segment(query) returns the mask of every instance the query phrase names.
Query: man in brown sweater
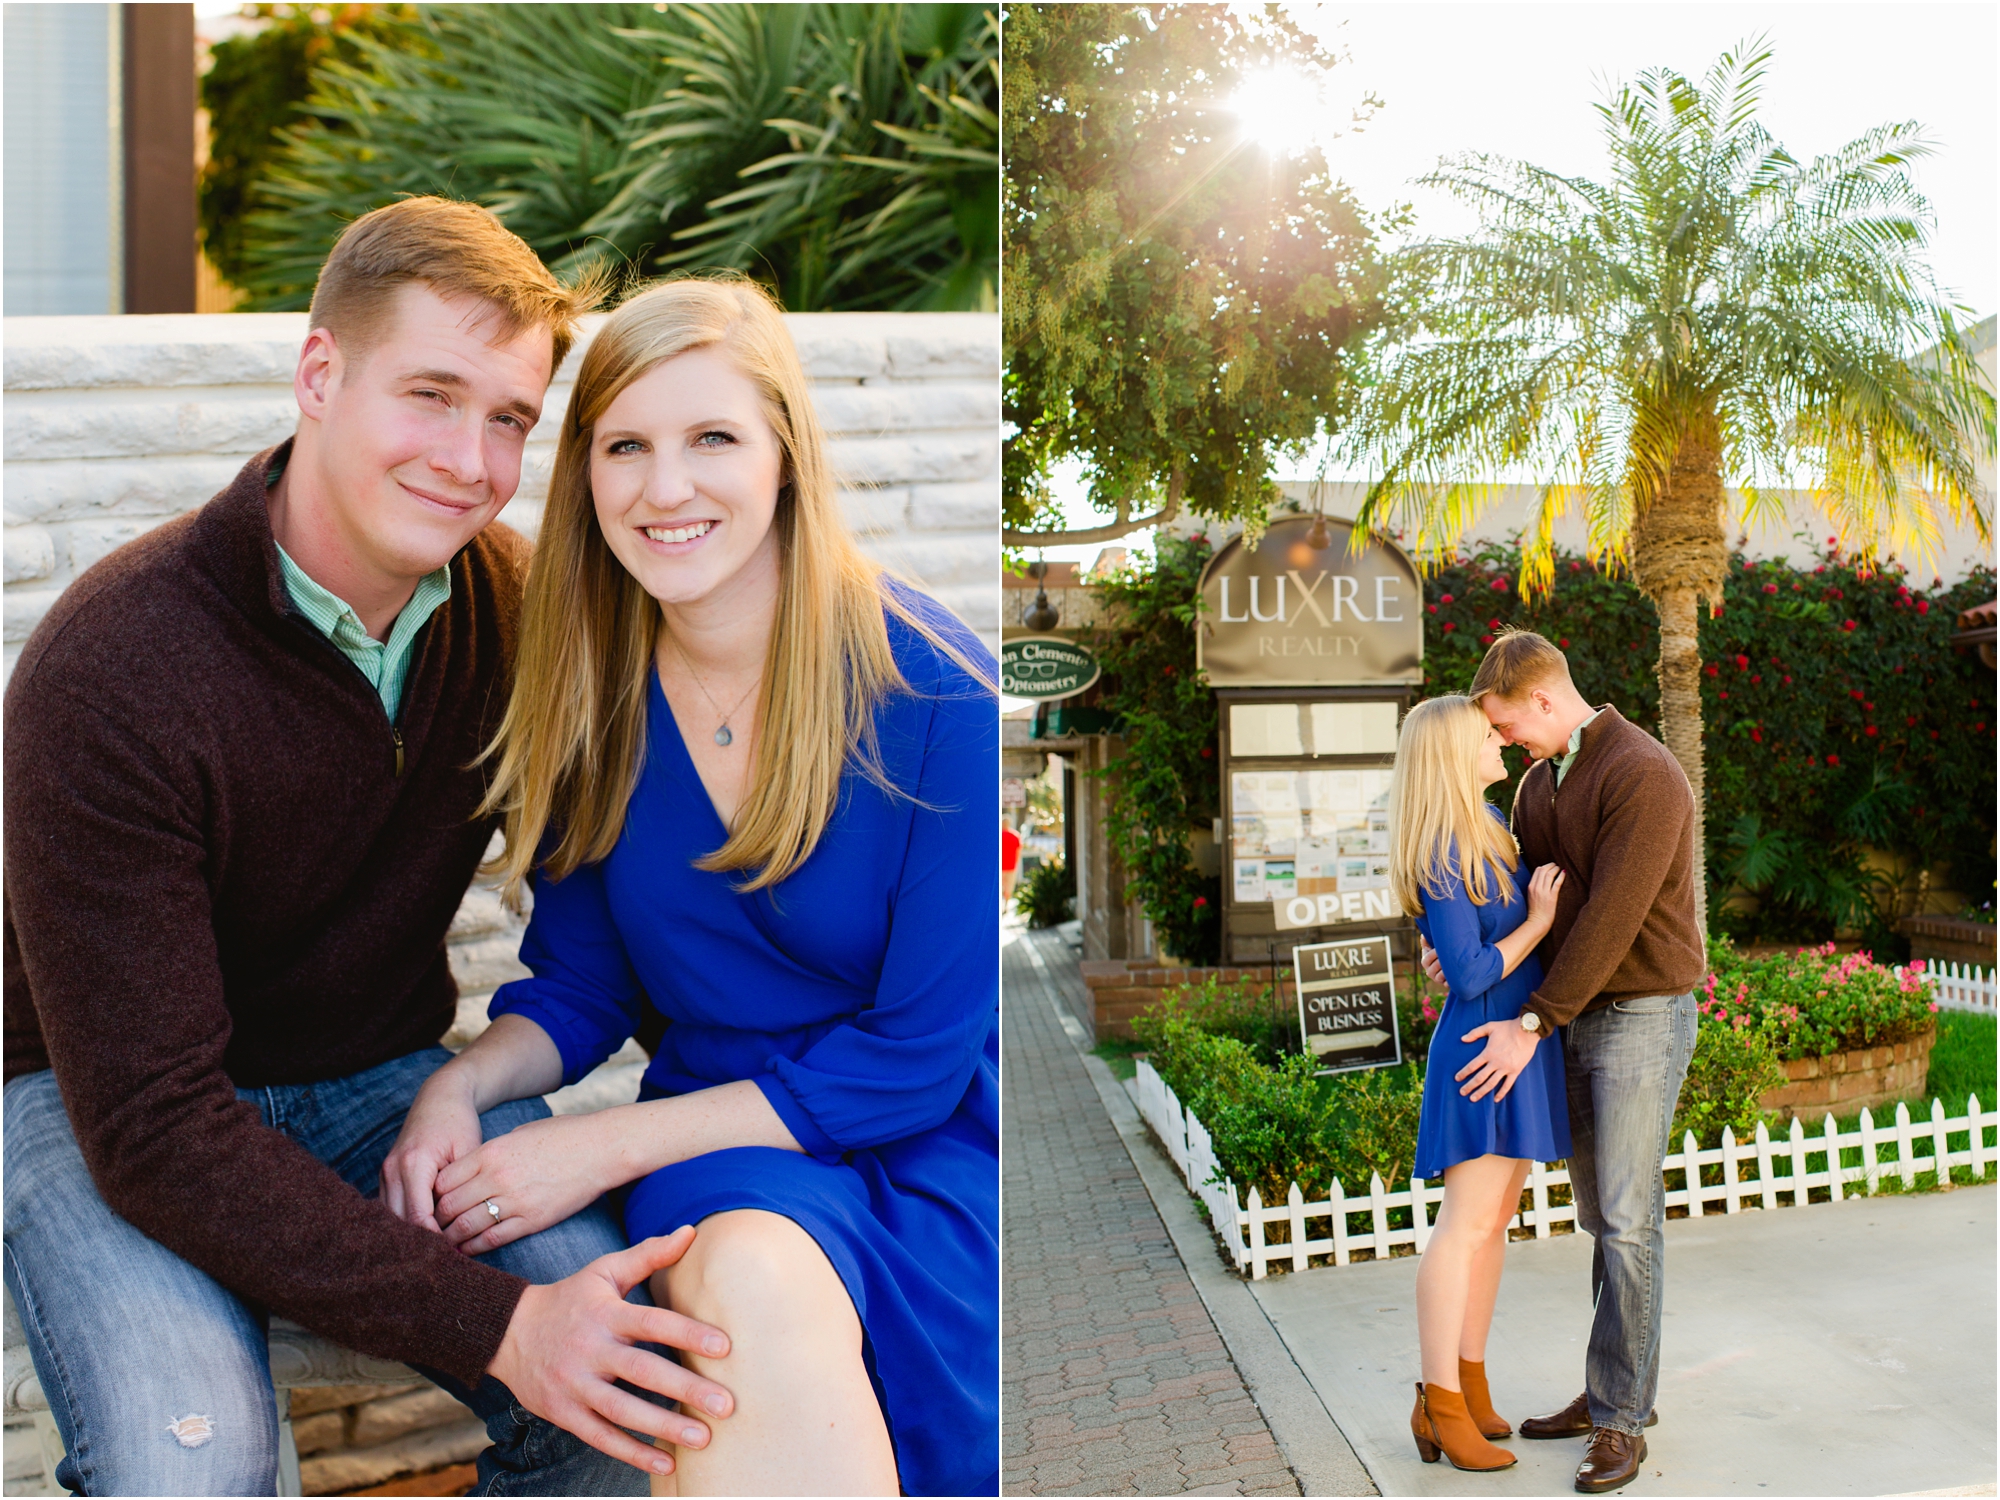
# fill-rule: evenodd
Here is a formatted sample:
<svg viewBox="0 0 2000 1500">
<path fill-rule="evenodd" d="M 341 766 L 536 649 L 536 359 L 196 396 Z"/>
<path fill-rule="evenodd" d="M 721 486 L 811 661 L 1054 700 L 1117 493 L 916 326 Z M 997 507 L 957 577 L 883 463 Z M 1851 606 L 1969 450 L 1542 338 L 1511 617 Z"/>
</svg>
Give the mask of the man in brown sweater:
<svg viewBox="0 0 2000 1500">
<path fill-rule="evenodd" d="M 1535 758 L 1516 792 L 1512 825 L 1528 866 L 1555 863 L 1566 873 L 1553 925 L 1538 950 L 1545 976 L 1515 1021 L 1482 1025 L 1486 1049 L 1458 1075 L 1470 1098 L 1506 1087 L 1557 1028 L 1562 1028 L 1572 1148 L 1569 1164 L 1579 1226 L 1593 1236 L 1593 1325 L 1586 1358 L 1585 1393 L 1560 1412 L 1522 1422 L 1523 1437 L 1589 1437 L 1574 1487 L 1585 1494 L 1617 1489 L 1635 1477 L 1647 1451 L 1642 1429 L 1654 1422 L 1664 1286 L 1664 1186 L 1660 1166 L 1696 1033 L 1695 987 L 1707 967 L 1695 902 L 1693 795 L 1681 767 L 1661 743 L 1607 706 L 1594 708 L 1575 690 L 1562 652 L 1536 633 L 1512 630 L 1491 645 L 1470 690 L 1496 729 Z M 1425 967 L 1441 979 L 1427 950 Z"/>
<path fill-rule="evenodd" d="M 720 1417 L 730 1396 L 638 1344 L 725 1352 L 722 1333 L 624 1296 L 684 1250 L 692 1231 L 630 1248 L 604 1205 L 475 1259 L 447 1244 L 420 1201 L 394 1213 L 377 1195 L 384 1158 L 455 1014 L 444 937 L 494 828 L 474 763 L 506 705 L 527 543 L 491 520 L 517 489 L 525 440 L 589 297 L 558 284 L 523 243 L 474 206 L 416 198 L 350 225 L 323 269 L 295 377 L 296 437 L 253 459 L 215 500 L 116 552 L 69 587 L 24 648 L 5 699 L 5 1274 L 67 1451 L 57 1479 L 84 1494 L 272 1494 L 277 1474 L 277 1414 L 264 1345 L 268 1314 L 281 1314 L 363 1352 L 419 1364 L 486 1416 L 496 1445 L 482 1460 L 482 1493 L 638 1493 L 672 1461 L 622 1427 L 700 1446 L 706 1428 L 612 1383 L 626 1379 Z M 487 1138 L 548 1112 L 533 1099 L 485 1115 Z"/>
</svg>

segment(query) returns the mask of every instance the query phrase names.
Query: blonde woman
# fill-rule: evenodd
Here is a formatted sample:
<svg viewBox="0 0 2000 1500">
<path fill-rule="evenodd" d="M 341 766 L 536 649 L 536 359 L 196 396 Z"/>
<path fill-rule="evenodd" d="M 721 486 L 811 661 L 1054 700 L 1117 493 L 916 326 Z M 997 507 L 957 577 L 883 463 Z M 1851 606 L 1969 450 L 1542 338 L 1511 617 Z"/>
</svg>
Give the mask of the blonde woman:
<svg viewBox="0 0 2000 1500">
<path fill-rule="evenodd" d="M 1521 1023 L 1522 1007 L 1542 976 L 1533 951 L 1550 927 L 1563 874 L 1548 864 L 1529 877 L 1502 816 L 1484 797 L 1484 789 L 1505 779 L 1502 737 L 1471 698 L 1447 695 L 1418 704 L 1402 725 L 1391 790 L 1391 882 L 1400 902 L 1441 961 L 1450 992 L 1429 1049 L 1413 1174 L 1444 1183 L 1444 1199 L 1418 1271 L 1417 1298 L 1423 1376 L 1410 1425 L 1425 1463 L 1446 1456 L 1460 1470 L 1509 1468 L 1516 1460 L 1490 1440 L 1513 1432 L 1490 1403 L 1485 1372 L 1485 1345 L 1500 1281 L 1507 1234 L 1531 1160 L 1564 1158 L 1570 1147 L 1561 1047 L 1540 1045 L 1526 1068 L 1511 1078 L 1488 1077 L 1473 1064 L 1487 1033 Z"/>
<path fill-rule="evenodd" d="M 692 1246 L 651 1284 L 654 1300 L 721 1330 L 728 1341 L 682 1361 L 728 1390 L 691 1421 L 633 1404 L 628 1420 L 673 1452 L 663 1493 L 871 1494 L 997 1493 L 997 708 L 991 655 L 940 605 L 880 577 L 846 534 L 803 370 L 775 305 L 742 280 L 685 280 L 654 287 L 612 313 L 583 357 L 564 425 L 524 607 L 514 694 L 493 750 L 493 804 L 506 813 L 506 892 L 534 885 L 534 913 L 521 953 L 534 975 L 496 992 L 492 1027 L 430 1081 L 397 1150 L 408 1194 L 460 1248 L 476 1254 L 554 1222 L 618 1188 L 634 1241 L 695 1225 Z M 575 1081 L 645 1027 L 649 1011 L 666 1022 L 636 1104 L 535 1122 L 481 1147 L 477 1111 Z"/>
</svg>

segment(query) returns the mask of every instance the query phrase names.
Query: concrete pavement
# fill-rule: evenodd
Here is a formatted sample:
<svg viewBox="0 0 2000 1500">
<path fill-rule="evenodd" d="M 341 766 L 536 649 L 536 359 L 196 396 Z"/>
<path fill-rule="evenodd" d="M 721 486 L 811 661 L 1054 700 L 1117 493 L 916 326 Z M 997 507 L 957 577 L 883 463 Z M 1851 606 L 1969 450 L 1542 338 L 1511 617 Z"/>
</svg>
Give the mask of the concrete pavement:
<svg viewBox="0 0 2000 1500">
<path fill-rule="evenodd" d="M 1996 1189 L 1989 1187 L 1672 1221 L 1667 1228 L 1667 1294 L 1658 1426 L 1648 1432 L 1649 1460 L 1625 1495 L 1827 1496 L 1994 1492 L 1996 1469 Z M 1584 1443 L 1511 1441 L 1522 1462 L 1499 1475 L 1473 1475 L 1419 1462 L 1407 1429 L 1417 1370 L 1413 1256 L 1280 1276 L 1253 1285 L 1255 1294 L 1384 1495 L 1554 1495 L 1568 1492 Z M 1580 1390 L 1589 1316 L 1589 1237 L 1571 1235 L 1511 1245 L 1488 1357 L 1496 1408 L 1511 1420 L 1560 1408 Z"/>
</svg>

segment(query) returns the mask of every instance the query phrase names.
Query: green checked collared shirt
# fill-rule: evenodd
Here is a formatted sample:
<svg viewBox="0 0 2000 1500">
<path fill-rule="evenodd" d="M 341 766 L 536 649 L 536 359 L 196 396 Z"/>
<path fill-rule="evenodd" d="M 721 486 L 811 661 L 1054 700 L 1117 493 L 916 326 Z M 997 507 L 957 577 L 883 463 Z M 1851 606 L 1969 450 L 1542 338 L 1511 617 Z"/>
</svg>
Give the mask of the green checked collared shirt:
<svg viewBox="0 0 2000 1500">
<path fill-rule="evenodd" d="M 449 564 L 421 578 L 411 599 L 395 619 L 386 641 L 372 639 L 351 607 L 307 575 L 279 545 L 277 551 L 287 591 L 299 612 L 357 666 L 377 692 L 391 724 L 396 721 L 416 636 L 438 607 L 451 597 Z"/>
</svg>

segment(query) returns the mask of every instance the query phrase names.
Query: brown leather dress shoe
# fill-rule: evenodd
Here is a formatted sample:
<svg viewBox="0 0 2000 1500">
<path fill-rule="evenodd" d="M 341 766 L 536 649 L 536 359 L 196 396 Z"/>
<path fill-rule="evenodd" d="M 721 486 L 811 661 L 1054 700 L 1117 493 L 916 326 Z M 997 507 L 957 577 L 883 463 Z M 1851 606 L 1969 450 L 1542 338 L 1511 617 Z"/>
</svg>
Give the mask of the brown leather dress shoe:
<svg viewBox="0 0 2000 1500">
<path fill-rule="evenodd" d="M 1636 1477 L 1648 1451 L 1644 1436 L 1629 1435 L 1615 1429 L 1595 1428 L 1584 1458 L 1577 1471 L 1574 1486 L 1578 1492 L 1595 1494 L 1619 1489 Z"/>
<path fill-rule="evenodd" d="M 1518 1429 L 1521 1436 L 1532 1439 L 1556 1439 L 1585 1436 L 1591 1433 L 1593 1426 L 1589 1412 L 1587 1394 L 1582 1394 L 1560 1411 L 1522 1420 Z M 1643 1425 L 1650 1428 L 1658 1423 L 1657 1410 L 1649 1413 Z"/>
</svg>

